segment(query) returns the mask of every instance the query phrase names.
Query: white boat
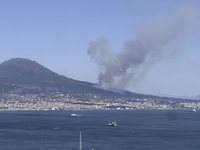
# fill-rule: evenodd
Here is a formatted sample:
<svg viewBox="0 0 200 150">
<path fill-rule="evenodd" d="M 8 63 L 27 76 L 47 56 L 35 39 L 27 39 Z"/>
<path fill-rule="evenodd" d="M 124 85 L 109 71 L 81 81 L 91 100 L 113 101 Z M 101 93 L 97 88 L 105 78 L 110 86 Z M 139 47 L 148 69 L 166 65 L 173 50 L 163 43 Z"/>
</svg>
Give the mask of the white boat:
<svg viewBox="0 0 200 150">
<path fill-rule="evenodd" d="M 192 109 L 192 112 L 196 112 L 196 109 Z"/>
<path fill-rule="evenodd" d="M 71 116 L 83 116 L 80 114 L 71 114 Z"/>
<path fill-rule="evenodd" d="M 77 116 L 77 114 L 71 114 L 71 116 Z"/>
<path fill-rule="evenodd" d="M 194 109 L 186 110 L 186 112 L 196 112 L 196 109 L 192 108 Z"/>
<path fill-rule="evenodd" d="M 112 126 L 112 123 L 110 122 L 109 121 L 108 126 Z"/>
</svg>

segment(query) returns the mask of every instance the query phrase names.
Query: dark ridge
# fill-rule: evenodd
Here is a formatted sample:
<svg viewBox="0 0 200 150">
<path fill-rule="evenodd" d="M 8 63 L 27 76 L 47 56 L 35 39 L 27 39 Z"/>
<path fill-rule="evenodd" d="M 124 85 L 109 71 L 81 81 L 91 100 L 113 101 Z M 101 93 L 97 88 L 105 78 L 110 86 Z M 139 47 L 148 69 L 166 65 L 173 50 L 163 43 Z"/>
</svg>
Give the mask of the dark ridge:
<svg viewBox="0 0 200 150">
<path fill-rule="evenodd" d="M 0 64 L 0 83 L 7 84 L 16 84 L 23 85 L 36 86 L 40 86 L 44 87 L 49 86 L 57 87 L 62 86 L 66 86 L 69 84 L 77 84 L 78 81 L 59 75 L 36 62 L 28 59 L 18 58 L 14 58 Z"/>
<path fill-rule="evenodd" d="M 15 58 L 13 59 L 11 59 L 0 64 L 0 78 L 1 82 L 6 83 L 18 84 L 33 85 L 50 84 L 54 84 L 64 79 L 63 78 L 63 77 L 53 72 L 41 65 L 34 61 L 28 60 L 30 59 Z"/>
<path fill-rule="evenodd" d="M 106 91 L 101 89 L 96 89 L 92 83 L 79 81 L 60 75 L 50 70 L 36 62 L 28 59 L 20 58 L 14 58 L 9 60 L 8 60 L 0 64 L 0 88 L 3 89 L 7 89 L 7 91 L 14 91 L 21 92 L 34 89 L 38 90 L 53 89 L 59 91 L 72 91 L 82 93 L 87 92 L 98 93 L 102 93 L 102 92 L 110 94 L 111 92 Z"/>
</svg>

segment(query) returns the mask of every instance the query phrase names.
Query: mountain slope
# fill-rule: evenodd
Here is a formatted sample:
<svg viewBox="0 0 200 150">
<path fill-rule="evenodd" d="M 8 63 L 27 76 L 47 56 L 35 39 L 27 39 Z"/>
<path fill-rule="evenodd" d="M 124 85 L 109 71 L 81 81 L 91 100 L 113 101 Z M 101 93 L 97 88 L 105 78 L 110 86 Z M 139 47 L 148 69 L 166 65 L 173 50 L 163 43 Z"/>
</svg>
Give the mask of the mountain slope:
<svg viewBox="0 0 200 150">
<path fill-rule="evenodd" d="M 9 84 L 16 85 L 20 85 L 18 86 L 25 88 L 23 89 L 30 88 L 53 88 L 78 89 L 78 87 L 82 89 L 83 88 L 88 89 L 86 88 L 92 87 L 93 84 L 85 82 L 78 81 L 59 75 L 56 73 L 48 69 L 36 62 L 28 59 L 18 58 L 14 58 L 0 64 L 0 82 L 1 86 L 4 85 L 11 85 Z"/>
<path fill-rule="evenodd" d="M 0 104 L 6 103 L 7 109 L 12 105 L 13 110 L 42 110 L 52 108 L 55 106 L 61 108 L 62 110 L 77 109 L 116 109 L 120 108 L 125 109 L 125 108 L 132 109 L 174 109 L 172 108 L 180 109 L 185 108 L 185 105 L 187 105 L 188 101 L 181 99 L 154 96 L 152 95 L 145 95 L 131 92 L 114 88 L 109 91 L 98 88 L 95 84 L 74 80 L 60 75 L 48 69 L 34 61 L 27 59 L 15 58 L 4 62 L 0 64 Z M 195 108 L 199 108 L 199 104 L 195 101 L 189 101 L 196 104 Z"/>
<path fill-rule="evenodd" d="M 70 80 L 65 77 L 59 75 L 53 72 L 34 61 L 33 61 L 26 59 L 19 58 L 15 58 L 4 62 L 1 64 L 0 65 L 0 81 L 4 83 L 21 84 L 30 85 L 44 85 L 42 84 L 48 85 L 61 83 L 64 81 L 66 82 L 68 79 L 70 83 L 73 80 Z"/>
<path fill-rule="evenodd" d="M 8 60 L 0 64 L 0 92 L 21 93 L 27 93 L 32 92 L 36 93 L 41 92 L 46 90 L 62 92 L 67 93 L 70 91 L 76 93 L 91 93 L 95 94 L 99 93 L 103 93 L 106 95 L 118 95 L 120 94 L 93 87 L 96 85 L 91 83 L 87 82 L 78 81 L 58 74 L 50 70 L 36 62 L 28 59 L 20 58 L 14 58 L 9 60 Z"/>
<path fill-rule="evenodd" d="M 102 95 L 101 94 L 109 96 L 132 97 L 141 99 L 145 98 L 158 99 L 158 98 L 165 99 L 164 97 L 162 98 L 157 96 L 140 94 L 127 91 L 118 89 L 114 89 L 113 91 L 109 91 L 98 88 L 96 88 L 95 84 L 74 80 L 58 74 L 50 70 L 36 62 L 28 59 L 20 58 L 14 58 L 9 60 L 8 60 L 0 64 L 0 92 L 19 93 L 27 93 L 32 92 L 37 93 L 46 91 L 50 91 L 66 93 L 72 92 L 77 94 L 76 95 L 87 93 L 98 94 Z M 118 91 L 117 93 L 115 92 Z"/>
</svg>

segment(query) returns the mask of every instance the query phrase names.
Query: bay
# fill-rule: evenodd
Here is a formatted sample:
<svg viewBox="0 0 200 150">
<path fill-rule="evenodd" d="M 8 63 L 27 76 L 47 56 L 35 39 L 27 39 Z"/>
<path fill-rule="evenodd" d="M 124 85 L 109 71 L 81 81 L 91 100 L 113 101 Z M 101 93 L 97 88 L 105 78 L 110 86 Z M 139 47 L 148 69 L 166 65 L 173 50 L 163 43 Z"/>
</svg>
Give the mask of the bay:
<svg viewBox="0 0 200 150">
<path fill-rule="evenodd" d="M 200 149 L 200 112 L 186 112 L 183 110 L 108 110 L 87 110 L 83 111 L 10 111 L 0 112 L 0 149 L 3 150 L 48 150 L 75 150 L 79 149 L 80 130 L 82 135 L 82 144 L 83 150 L 89 150 L 93 149 L 98 150 L 171 150 L 189 150 Z M 108 126 L 108 121 L 116 121 L 119 125 L 116 127 Z M 78 114 L 75 116 L 71 116 L 71 114 Z"/>
</svg>

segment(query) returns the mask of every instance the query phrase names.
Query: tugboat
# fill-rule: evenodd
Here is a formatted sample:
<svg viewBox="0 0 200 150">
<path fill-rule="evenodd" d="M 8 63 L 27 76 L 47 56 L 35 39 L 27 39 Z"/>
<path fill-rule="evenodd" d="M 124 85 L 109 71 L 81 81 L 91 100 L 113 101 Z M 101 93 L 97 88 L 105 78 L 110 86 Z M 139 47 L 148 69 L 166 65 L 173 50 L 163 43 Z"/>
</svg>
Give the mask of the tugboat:
<svg viewBox="0 0 200 150">
<path fill-rule="evenodd" d="M 111 126 L 116 127 L 117 126 L 117 122 L 111 122 L 113 123 L 110 122 L 109 121 L 108 126 Z"/>
</svg>

